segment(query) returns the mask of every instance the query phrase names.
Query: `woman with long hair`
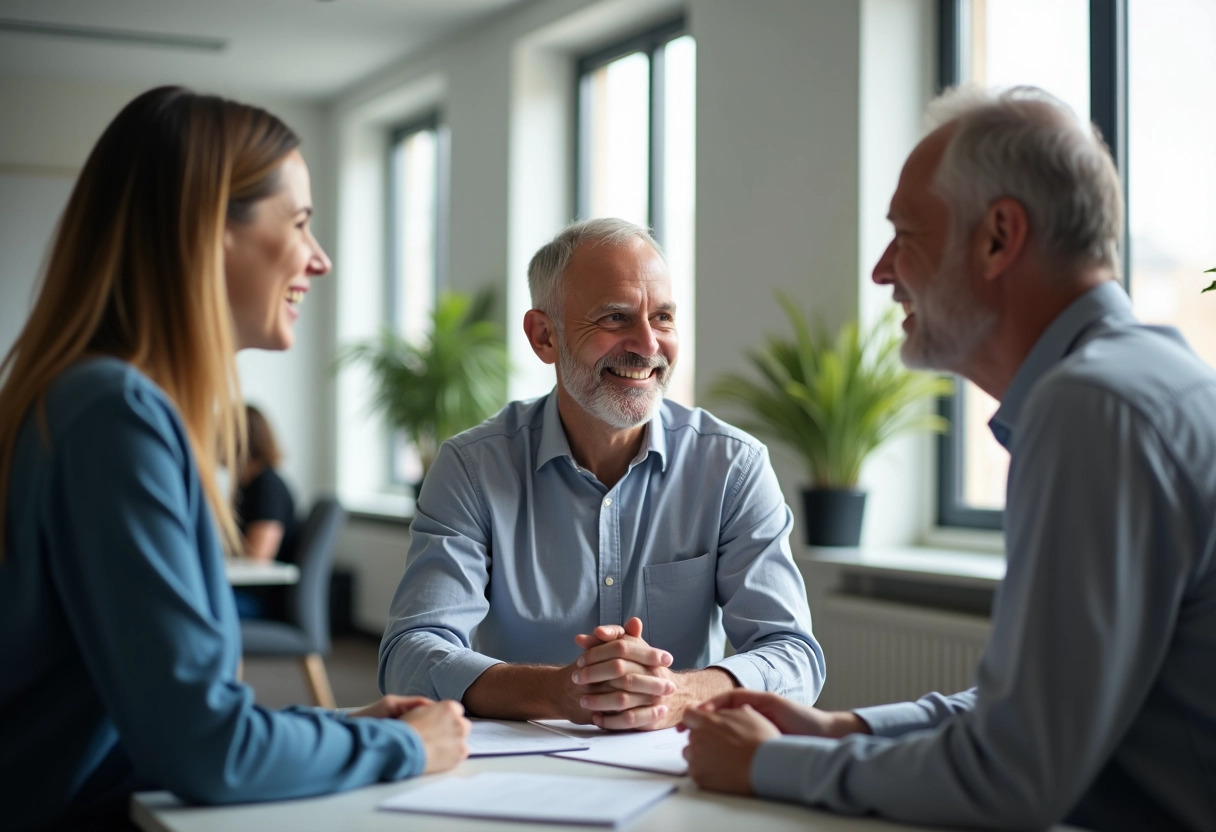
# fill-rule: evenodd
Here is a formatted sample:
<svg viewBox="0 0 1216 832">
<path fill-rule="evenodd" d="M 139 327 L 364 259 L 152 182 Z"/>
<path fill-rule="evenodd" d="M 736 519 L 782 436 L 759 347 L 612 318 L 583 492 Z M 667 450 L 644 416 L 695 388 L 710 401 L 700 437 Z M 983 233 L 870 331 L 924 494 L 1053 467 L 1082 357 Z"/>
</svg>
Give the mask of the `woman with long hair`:
<svg viewBox="0 0 1216 832">
<path fill-rule="evenodd" d="M 222 557 L 241 545 L 230 502 L 217 485 L 217 467 L 238 470 L 244 420 L 235 363 L 237 348 L 286 349 L 309 281 L 328 272 L 331 264 L 308 228 L 312 211 L 308 172 L 289 127 L 263 110 L 172 86 L 149 91 L 129 103 L 103 133 L 80 174 L 57 231 L 33 313 L 0 367 L 0 782 L 5 785 L 0 811 L 8 828 L 111 828 L 125 819 L 127 795 L 136 788 L 167 788 L 188 800 L 207 803 L 276 799 L 323 793 L 450 767 L 464 757 L 468 726 L 457 703 L 391 696 L 349 714 L 309 708 L 275 711 L 258 707 L 251 690 L 236 679 L 240 653 L 239 625 Z"/>
</svg>

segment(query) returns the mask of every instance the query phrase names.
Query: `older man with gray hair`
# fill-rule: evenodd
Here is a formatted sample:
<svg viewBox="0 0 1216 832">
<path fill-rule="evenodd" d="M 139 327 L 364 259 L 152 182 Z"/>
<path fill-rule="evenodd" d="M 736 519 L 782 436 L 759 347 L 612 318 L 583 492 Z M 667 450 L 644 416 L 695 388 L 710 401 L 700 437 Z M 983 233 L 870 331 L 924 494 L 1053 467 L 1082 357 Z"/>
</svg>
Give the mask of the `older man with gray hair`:
<svg viewBox="0 0 1216 832">
<path fill-rule="evenodd" d="M 905 308 L 905 363 L 957 372 L 1001 401 L 989 427 L 1011 454 L 1005 517 L 1008 570 L 993 609 L 992 635 L 971 691 L 846 712 L 824 712 L 763 694 L 729 693 L 688 712 L 690 774 L 704 787 L 799 801 L 849 813 L 875 813 L 901 820 L 969 827 L 1032 829 L 1060 821 L 1109 830 L 1216 829 L 1216 390 L 1216 374 L 1193 353 L 1176 331 L 1139 325 L 1118 279 L 1117 246 L 1123 224 L 1120 184 L 1109 154 L 1094 131 L 1043 91 L 1020 87 L 997 95 L 965 90 L 944 96 L 931 109 L 938 125 L 909 155 L 889 209 L 896 234 L 872 274 Z"/>
<path fill-rule="evenodd" d="M 825 681 L 823 654 L 813 636 L 804 585 L 787 546 L 792 520 L 762 444 L 707 413 L 663 400 L 678 355 L 677 313 L 666 263 L 646 229 L 620 220 L 602 219 L 573 224 L 536 253 L 528 269 L 533 306 L 523 326 L 536 356 L 556 366 L 557 388 L 539 400 L 513 403 L 488 421 L 444 443 L 419 495 L 405 574 L 394 599 L 380 654 L 381 689 L 462 701 L 470 715 L 505 718 L 562 718 L 612 729 L 655 729 L 675 725 L 689 706 L 738 686 L 781 693 L 810 704 Z M 723 659 L 725 636 L 737 652 Z"/>
</svg>

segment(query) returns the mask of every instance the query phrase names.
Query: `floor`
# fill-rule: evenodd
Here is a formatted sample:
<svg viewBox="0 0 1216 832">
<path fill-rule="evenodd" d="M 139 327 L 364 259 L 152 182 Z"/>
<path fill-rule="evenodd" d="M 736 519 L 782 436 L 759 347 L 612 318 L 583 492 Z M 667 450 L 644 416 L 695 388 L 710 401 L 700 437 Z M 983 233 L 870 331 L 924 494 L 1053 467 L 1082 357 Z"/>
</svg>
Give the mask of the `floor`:
<svg viewBox="0 0 1216 832">
<path fill-rule="evenodd" d="M 324 659 L 337 706 L 347 707 L 367 704 L 379 698 L 376 680 L 379 637 L 367 635 L 345 635 L 333 637 L 331 653 Z M 258 704 L 275 708 L 296 704 L 313 705 L 301 663 L 294 659 L 250 658 L 244 663 L 244 679 L 255 691 Z"/>
</svg>

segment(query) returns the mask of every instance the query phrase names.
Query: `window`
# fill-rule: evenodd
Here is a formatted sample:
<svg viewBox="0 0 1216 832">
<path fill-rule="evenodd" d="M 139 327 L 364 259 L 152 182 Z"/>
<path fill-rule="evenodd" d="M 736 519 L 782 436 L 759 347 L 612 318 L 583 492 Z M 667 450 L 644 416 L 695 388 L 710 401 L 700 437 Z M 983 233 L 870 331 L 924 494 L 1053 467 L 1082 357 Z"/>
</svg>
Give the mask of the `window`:
<svg viewBox="0 0 1216 832">
<path fill-rule="evenodd" d="M 1036 85 L 1054 94 L 1080 114 L 1087 114 L 1098 125 L 1126 176 L 1121 154 L 1125 152 L 1126 0 L 941 0 L 941 87 L 969 80 L 987 86 Z M 944 525 L 999 529 L 1002 524 L 1008 461 L 1007 452 L 993 439 L 986 425 L 998 403 L 967 381 L 958 380 L 954 396 L 942 402 L 942 412 L 950 419 L 953 429 L 939 440 L 939 522 Z"/>
<path fill-rule="evenodd" d="M 1210 364 L 1216 364 L 1216 296 L 1197 294 L 1213 277 L 1201 272 L 1216 265 L 1216 159 L 1211 139 L 1216 133 L 1216 63 L 1216 5 L 1209 0 L 1128 0 L 1128 95 L 1129 289 L 1137 316 L 1147 323 L 1176 325 L 1198 353 Z"/>
<path fill-rule="evenodd" d="M 674 374 L 668 397 L 691 406 L 693 385 L 694 302 L 695 45 L 679 20 L 583 59 L 578 66 L 577 210 L 579 218 L 618 217 L 652 228 L 666 255 L 673 286 L 681 344 L 678 372 Z"/>
<path fill-rule="evenodd" d="M 429 335 L 430 317 L 444 276 L 446 197 L 445 181 L 447 136 L 436 115 L 395 129 L 390 136 L 388 161 L 387 252 L 386 324 L 408 341 L 421 341 Z M 389 481 L 396 484 L 414 483 L 421 478 L 421 462 L 416 450 L 401 433 L 391 437 L 389 453 Z"/>
<path fill-rule="evenodd" d="M 1198 295 L 1209 280 L 1202 272 L 1216 263 L 1216 154 L 1211 153 L 1210 138 L 1216 128 L 1216 56 L 1209 47 L 1216 35 L 1216 5 L 1204 0 L 942 0 L 942 85 L 966 78 L 989 84 L 1032 83 L 1053 92 L 1080 113 L 1088 113 L 1110 145 L 1127 186 L 1128 230 L 1123 249 L 1123 273 L 1136 314 L 1143 322 L 1176 326 L 1202 357 L 1216 365 L 1216 297 Z M 955 422 L 953 436 L 942 439 L 940 516 L 942 524 L 1000 527 L 1008 457 L 989 435 L 985 424 L 996 404 L 967 383 L 945 407 Z"/>
</svg>

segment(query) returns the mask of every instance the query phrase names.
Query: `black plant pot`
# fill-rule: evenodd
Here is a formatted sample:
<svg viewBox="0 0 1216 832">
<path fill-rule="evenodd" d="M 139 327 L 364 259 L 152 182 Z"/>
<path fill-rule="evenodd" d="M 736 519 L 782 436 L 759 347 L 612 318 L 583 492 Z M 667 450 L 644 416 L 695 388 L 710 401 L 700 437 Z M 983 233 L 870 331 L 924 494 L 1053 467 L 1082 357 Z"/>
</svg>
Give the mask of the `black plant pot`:
<svg viewBox="0 0 1216 832">
<path fill-rule="evenodd" d="M 806 543 L 813 546 L 855 546 L 859 544 L 866 497 L 866 492 L 857 490 L 802 489 Z"/>
</svg>

